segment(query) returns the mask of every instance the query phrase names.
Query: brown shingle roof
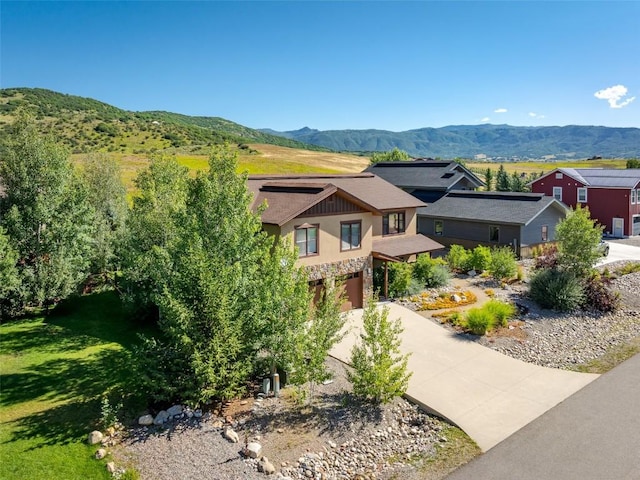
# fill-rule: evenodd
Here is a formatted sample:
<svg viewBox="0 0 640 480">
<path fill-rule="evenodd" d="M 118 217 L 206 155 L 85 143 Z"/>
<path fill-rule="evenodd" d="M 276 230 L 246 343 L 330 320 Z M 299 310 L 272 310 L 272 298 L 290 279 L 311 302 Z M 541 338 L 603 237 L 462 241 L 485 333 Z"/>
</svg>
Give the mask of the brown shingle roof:
<svg viewBox="0 0 640 480">
<path fill-rule="evenodd" d="M 342 175 L 255 175 L 249 176 L 248 185 L 254 196 L 254 209 L 261 203 L 261 199 L 267 199 L 270 206 L 262 217 L 265 223 L 283 224 L 279 222 L 268 222 L 265 218 L 272 218 L 269 212 L 277 201 L 281 211 L 276 217 L 280 218 L 285 209 L 292 212 L 294 208 L 289 203 L 301 206 L 305 201 L 308 208 L 327 196 L 320 196 L 319 192 L 312 194 L 311 191 L 314 187 L 326 192 L 330 186 L 336 187 L 342 194 L 367 206 L 374 211 L 379 211 L 423 207 L 424 203 L 379 177 L 369 173 Z M 303 184 L 307 189 L 306 194 L 312 196 L 304 198 L 304 193 L 294 192 L 292 187 Z M 279 186 L 281 192 L 271 195 L 267 195 L 270 186 Z M 285 192 L 288 187 L 292 189 Z"/>
<path fill-rule="evenodd" d="M 395 236 L 379 239 L 374 239 L 372 250 L 374 257 L 379 256 L 396 258 L 401 256 L 410 255 L 437 250 L 445 248 L 443 245 L 421 234 L 405 236 Z"/>
</svg>

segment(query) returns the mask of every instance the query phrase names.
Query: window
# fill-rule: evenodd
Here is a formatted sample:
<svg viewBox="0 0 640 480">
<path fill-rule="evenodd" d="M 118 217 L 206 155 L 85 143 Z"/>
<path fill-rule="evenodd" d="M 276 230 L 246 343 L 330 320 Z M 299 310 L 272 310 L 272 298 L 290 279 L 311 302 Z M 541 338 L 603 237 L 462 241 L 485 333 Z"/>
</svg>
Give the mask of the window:
<svg viewBox="0 0 640 480">
<path fill-rule="evenodd" d="M 548 226 L 546 225 L 542 225 L 541 230 L 541 240 L 544 242 L 548 241 Z"/>
<path fill-rule="evenodd" d="M 435 235 L 442 236 L 443 234 L 443 220 L 435 220 L 434 227 L 434 231 Z"/>
<path fill-rule="evenodd" d="M 384 215 L 383 220 L 383 235 L 387 235 L 400 234 L 405 232 L 405 212 L 392 212 Z"/>
<path fill-rule="evenodd" d="M 499 226 L 490 226 L 489 229 L 489 241 L 492 242 L 497 243 L 499 242 L 499 238 L 500 228 Z"/>
<path fill-rule="evenodd" d="M 318 225 L 313 225 L 305 224 L 295 228 L 295 242 L 299 252 L 299 257 L 304 257 L 318 254 Z"/>
<path fill-rule="evenodd" d="M 553 190 L 553 197 L 559 201 L 562 201 L 562 187 L 555 187 L 554 185 Z"/>
<path fill-rule="evenodd" d="M 587 201 L 587 188 L 579 187 L 577 190 L 577 201 L 580 203 L 586 203 Z"/>
<path fill-rule="evenodd" d="M 361 221 L 354 221 L 352 222 L 345 222 L 341 223 L 341 251 L 353 250 L 361 248 Z"/>
<path fill-rule="evenodd" d="M 637 195 L 637 190 L 632 189 L 631 192 L 631 204 L 636 204 L 637 200 L 638 202 Z"/>
<path fill-rule="evenodd" d="M 556 172 L 555 177 L 557 179 L 563 179 L 563 173 L 559 172 Z"/>
</svg>

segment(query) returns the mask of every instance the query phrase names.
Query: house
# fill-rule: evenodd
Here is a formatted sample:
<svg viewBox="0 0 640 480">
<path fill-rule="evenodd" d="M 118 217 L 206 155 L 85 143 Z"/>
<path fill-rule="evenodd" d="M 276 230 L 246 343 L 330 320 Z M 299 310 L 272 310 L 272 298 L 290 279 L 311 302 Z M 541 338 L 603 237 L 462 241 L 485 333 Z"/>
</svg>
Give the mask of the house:
<svg viewBox="0 0 640 480">
<path fill-rule="evenodd" d="M 452 191 L 434 203 L 418 209 L 418 232 L 435 238 L 444 245 L 458 244 L 470 248 L 480 245 L 497 246 L 510 245 L 518 255 L 526 257 L 534 246 L 555 240 L 556 224 L 567 215 L 568 207 L 552 197 L 534 193 L 502 192 Z"/>
<path fill-rule="evenodd" d="M 442 197 L 448 192 L 454 190 L 474 190 L 484 185 L 483 181 L 461 164 L 453 161 L 443 161 L 428 159 L 417 159 L 412 161 L 402 162 L 381 162 L 370 166 L 364 171 L 373 173 L 414 196 L 425 203 L 432 203 Z"/>
<path fill-rule="evenodd" d="M 266 201 L 267 206 L 262 215 L 263 229 L 271 234 L 286 238 L 297 247 L 300 265 L 307 268 L 311 284 L 320 288 L 325 278 L 332 276 L 344 277 L 348 309 L 362 307 L 364 295 L 373 290 L 373 268 L 390 262 L 414 260 L 417 254 L 444 248 L 441 244 L 417 233 L 416 209 L 425 204 L 371 173 L 350 175 L 253 175 L 248 178 L 248 188 L 253 194 L 252 209 L 256 209 Z"/>
<path fill-rule="evenodd" d="M 635 235 L 640 235 L 640 169 L 565 168 L 558 168 L 530 183 L 533 192 L 542 193 L 553 196 L 558 200 L 573 208 L 579 204 L 589 209 L 591 216 L 604 226 L 605 233 L 614 237 L 623 237 Z"/>
</svg>

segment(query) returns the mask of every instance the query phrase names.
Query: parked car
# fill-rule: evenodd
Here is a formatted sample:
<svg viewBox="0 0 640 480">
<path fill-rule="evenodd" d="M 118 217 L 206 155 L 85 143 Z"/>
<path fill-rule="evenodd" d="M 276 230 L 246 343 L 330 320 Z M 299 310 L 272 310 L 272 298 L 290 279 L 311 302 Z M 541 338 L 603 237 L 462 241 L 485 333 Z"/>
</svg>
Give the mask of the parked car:
<svg viewBox="0 0 640 480">
<path fill-rule="evenodd" d="M 610 248 L 609 243 L 607 242 L 603 239 L 601 239 L 599 243 L 598 247 L 601 253 L 601 255 L 605 257 L 608 256 Z"/>
</svg>

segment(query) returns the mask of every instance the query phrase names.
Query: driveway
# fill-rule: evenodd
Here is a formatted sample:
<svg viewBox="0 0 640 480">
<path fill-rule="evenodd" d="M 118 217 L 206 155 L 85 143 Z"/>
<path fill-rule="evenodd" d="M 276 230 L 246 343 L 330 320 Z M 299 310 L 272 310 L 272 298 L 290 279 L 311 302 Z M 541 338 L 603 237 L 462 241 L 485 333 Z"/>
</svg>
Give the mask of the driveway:
<svg viewBox="0 0 640 480">
<path fill-rule="evenodd" d="M 609 255 L 600 260 L 596 265 L 597 266 L 604 265 L 618 261 L 640 261 L 640 246 L 638 246 L 634 243 L 621 243 L 624 241 L 617 241 L 615 240 L 611 241 L 607 240 L 610 247 Z"/>
<path fill-rule="evenodd" d="M 640 355 L 636 355 L 604 375 L 539 418 L 487 453 L 479 457 L 448 476 L 446 480 L 506 479 L 530 480 L 551 479 L 574 480 L 637 480 L 640 476 Z"/>
<path fill-rule="evenodd" d="M 408 367 L 413 373 L 407 393 L 408 397 L 428 410 L 452 422 L 464 430 L 485 452 L 597 378 L 599 375 L 578 373 L 541 367 L 516 360 L 479 345 L 463 336 L 453 333 L 412 311 L 393 303 L 388 303 L 391 319 L 400 318 L 404 329 L 402 336 L 402 351 L 411 354 Z M 330 355 L 349 364 L 350 352 L 362 327 L 362 309 L 350 312 L 346 325 L 350 330 L 341 343 L 335 346 Z"/>
</svg>

